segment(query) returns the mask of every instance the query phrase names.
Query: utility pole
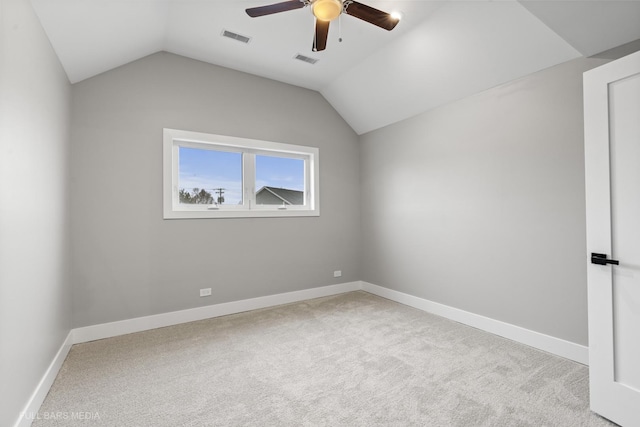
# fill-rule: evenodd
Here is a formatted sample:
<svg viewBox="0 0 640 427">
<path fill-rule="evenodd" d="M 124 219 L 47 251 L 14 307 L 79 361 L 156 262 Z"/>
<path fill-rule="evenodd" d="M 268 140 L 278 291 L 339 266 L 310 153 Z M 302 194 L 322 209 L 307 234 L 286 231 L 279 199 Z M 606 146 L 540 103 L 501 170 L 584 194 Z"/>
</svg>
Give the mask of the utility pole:
<svg viewBox="0 0 640 427">
<path fill-rule="evenodd" d="M 219 205 L 224 203 L 224 193 L 225 189 L 223 188 L 217 188 L 213 189 L 214 193 L 218 193 L 217 202 Z"/>
</svg>

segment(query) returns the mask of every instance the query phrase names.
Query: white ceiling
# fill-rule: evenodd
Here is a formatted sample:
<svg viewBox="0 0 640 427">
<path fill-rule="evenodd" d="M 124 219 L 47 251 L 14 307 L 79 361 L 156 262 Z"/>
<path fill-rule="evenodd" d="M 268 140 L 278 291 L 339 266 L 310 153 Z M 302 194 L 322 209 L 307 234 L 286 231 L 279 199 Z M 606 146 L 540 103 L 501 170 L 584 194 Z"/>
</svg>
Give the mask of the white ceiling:
<svg viewBox="0 0 640 427">
<path fill-rule="evenodd" d="M 363 3 L 388 12 L 399 11 L 405 16 L 393 31 L 388 32 L 351 16 L 341 16 L 341 22 L 332 21 L 326 51 L 311 52 L 314 20 L 309 7 L 257 18 L 247 16 L 244 9 L 278 2 L 284 0 L 31 0 L 36 12 L 72 84 L 158 51 L 164 51 L 319 91 L 359 135 L 364 133 L 545 68 L 582 56 L 590 56 L 640 38 L 640 0 L 544 0 L 534 1 L 496 0 L 437 1 L 425 0 L 359 0 Z M 223 29 L 251 37 L 249 45 L 222 36 Z M 315 66 L 293 59 L 296 53 L 319 59 Z M 338 41 L 340 29 L 343 42 Z"/>
</svg>

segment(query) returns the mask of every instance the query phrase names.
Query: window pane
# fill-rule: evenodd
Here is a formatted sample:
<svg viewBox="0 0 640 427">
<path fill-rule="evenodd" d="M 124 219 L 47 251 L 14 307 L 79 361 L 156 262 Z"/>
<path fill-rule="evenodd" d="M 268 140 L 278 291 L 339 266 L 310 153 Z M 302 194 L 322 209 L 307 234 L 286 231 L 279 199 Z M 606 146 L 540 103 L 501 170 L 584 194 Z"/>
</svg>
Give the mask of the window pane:
<svg viewBox="0 0 640 427">
<path fill-rule="evenodd" d="M 260 155 L 256 155 L 256 204 L 262 205 L 304 205 L 304 190 L 305 186 L 304 177 L 304 160 L 298 159 L 269 156 Z"/>
<path fill-rule="evenodd" d="M 235 205 L 242 204 L 242 154 L 238 153 L 221 151 L 179 147 L 179 184 L 180 204 L 206 204 Z"/>
</svg>

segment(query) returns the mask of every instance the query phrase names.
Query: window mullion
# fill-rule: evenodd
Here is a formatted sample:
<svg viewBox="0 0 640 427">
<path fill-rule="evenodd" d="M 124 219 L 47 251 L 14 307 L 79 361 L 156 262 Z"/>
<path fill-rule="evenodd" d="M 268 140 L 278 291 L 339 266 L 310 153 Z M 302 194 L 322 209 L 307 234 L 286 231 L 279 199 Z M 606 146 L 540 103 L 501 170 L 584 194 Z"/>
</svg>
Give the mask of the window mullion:
<svg viewBox="0 0 640 427">
<path fill-rule="evenodd" d="M 244 204 L 248 209 L 252 209 L 256 206 L 255 187 L 255 178 L 256 174 L 255 167 L 255 154 L 246 152 L 243 155 L 243 180 L 244 196 L 245 200 Z"/>
</svg>

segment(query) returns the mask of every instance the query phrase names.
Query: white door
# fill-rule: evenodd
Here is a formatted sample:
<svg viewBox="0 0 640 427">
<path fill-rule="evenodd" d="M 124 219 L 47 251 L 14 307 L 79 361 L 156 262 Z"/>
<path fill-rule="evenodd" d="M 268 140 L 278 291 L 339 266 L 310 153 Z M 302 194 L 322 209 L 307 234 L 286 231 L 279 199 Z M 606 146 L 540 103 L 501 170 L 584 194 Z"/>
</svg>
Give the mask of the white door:
<svg viewBox="0 0 640 427">
<path fill-rule="evenodd" d="M 589 352 L 591 410 L 625 427 L 640 426 L 640 52 L 633 54 L 584 73 L 585 146 L 588 272 Z"/>
</svg>

